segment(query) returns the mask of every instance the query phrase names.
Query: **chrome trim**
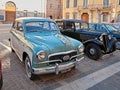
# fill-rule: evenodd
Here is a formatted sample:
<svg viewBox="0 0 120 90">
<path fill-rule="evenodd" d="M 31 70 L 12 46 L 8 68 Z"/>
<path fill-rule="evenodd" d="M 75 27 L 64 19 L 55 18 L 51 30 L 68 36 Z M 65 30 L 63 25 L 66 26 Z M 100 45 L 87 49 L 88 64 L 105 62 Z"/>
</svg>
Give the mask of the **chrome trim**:
<svg viewBox="0 0 120 90">
<path fill-rule="evenodd" d="M 85 58 L 83 57 L 78 60 L 73 61 L 68 63 L 63 64 L 59 64 L 57 63 L 53 66 L 48 66 L 41 68 L 33 68 L 33 73 L 36 74 L 41 74 L 54 73 L 59 74 L 60 71 L 66 70 L 70 69 L 75 66 L 76 67 L 79 61 L 83 60 Z"/>
<path fill-rule="evenodd" d="M 49 60 L 41 62 L 35 63 L 33 64 L 43 64 L 55 62 L 61 62 L 63 61 L 59 59 L 57 60 L 50 60 L 49 62 Z M 81 54 L 78 54 L 74 56 L 73 56 L 69 59 L 72 60 L 73 58 L 77 58 L 79 56 L 84 55 L 84 53 L 79 53 Z M 82 58 L 82 57 L 81 56 L 81 58 Z"/>
<path fill-rule="evenodd" d="M 49 60 L 45 61 L 36 63 L 33 64 L 43 64 L 55 62 L 62 62 L 62 60 L 54 60 L 48 61 Z"/>
<path fill-rule="evenodd" d="M 78 54 L 74 56 L 73 56 L 69 59 L 72 60 L 72 58 L 76 58 L 81 55 L 84 55 L 84 53 L 79 53 L 81 54 Z"/>
<path fill-rule="evenodd" d="M 52 56 L 63 54 L 69 54 L 67 53 L 77 52 L 77 50 L 72 50 L 70 51 L 62 52 L 51 54 L 48 56 L 48 58 Z"/>
<path fill-rule="evenodd" d="M 42 52 L 46 52 L 43 50 L 39 50 L 41 51 L 37 52 L 37 56 L 38 55 Z"/>
</svg>

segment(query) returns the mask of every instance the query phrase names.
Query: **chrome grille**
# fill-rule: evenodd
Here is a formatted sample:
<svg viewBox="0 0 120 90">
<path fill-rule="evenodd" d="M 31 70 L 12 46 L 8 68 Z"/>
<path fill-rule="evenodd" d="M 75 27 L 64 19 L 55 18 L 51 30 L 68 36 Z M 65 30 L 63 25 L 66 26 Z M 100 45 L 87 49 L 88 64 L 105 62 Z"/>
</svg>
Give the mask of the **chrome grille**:
<svg viewBox="0 0 120 90">
<path fill-rule="evenodd" d="M 57 53 L 49 56 L 49 61 L 54 61 L 54 60 L 61 60 L 62 62 L 66 62 L 69 61 L 71 57 L 77 55 L 77 51 L 63 52 L 63 53 L 61 52 L 61 53 Z M 56 62 L 52 62 L 52 63 L 56 63 Z M 70 56 L 68 57 L 68 56 Z M 57 62 L 58 63 L 58 62 Z M 60 63 L 60 62 L 59 63 Z"/>
</svg>

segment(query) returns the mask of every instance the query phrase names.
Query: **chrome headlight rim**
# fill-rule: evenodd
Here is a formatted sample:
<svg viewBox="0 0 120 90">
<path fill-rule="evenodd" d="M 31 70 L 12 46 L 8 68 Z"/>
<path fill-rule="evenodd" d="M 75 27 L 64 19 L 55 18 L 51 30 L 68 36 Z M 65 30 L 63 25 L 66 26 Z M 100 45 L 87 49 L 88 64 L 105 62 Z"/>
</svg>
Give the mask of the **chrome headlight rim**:
<svg viewBox="0 0 120 90">
<path fill-rule="evenodd" d="M 43 60 L 46 56 L 46 55 L 45 51 L 41 50 L 43 51 L 39 51 L 37 54 L 37 58 L 40 60 Z"/>
<path fill-rule="evenodd" d="M 84 50 L 84 45 L 79 45 L 78 47 L 78 51 L 81 52 L 85 51 Z"/>
</svg>

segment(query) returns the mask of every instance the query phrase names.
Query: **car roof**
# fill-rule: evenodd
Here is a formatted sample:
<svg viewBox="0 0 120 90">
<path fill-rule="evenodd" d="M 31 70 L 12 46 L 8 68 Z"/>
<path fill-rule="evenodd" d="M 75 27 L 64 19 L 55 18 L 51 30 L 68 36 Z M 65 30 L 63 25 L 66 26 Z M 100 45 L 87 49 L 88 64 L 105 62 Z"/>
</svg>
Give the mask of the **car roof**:
<svg viewBox="0 0 120 90">
<path fill-rule="evenodd" d="M 14 21 L 23 22 L 36 21 L 52 21 L 53 23 L 53 20 L 48 18 L 38 17 L 19 17 L 21 18 L 16 18 L 16 20 Z"/>
<path fill-rule="evenodd" d="M 70 19 L 57 19 L 54 21 L 65 21 L 74 22 L 87 23 L 87 21 L 83 20 Z"/>
</svg>

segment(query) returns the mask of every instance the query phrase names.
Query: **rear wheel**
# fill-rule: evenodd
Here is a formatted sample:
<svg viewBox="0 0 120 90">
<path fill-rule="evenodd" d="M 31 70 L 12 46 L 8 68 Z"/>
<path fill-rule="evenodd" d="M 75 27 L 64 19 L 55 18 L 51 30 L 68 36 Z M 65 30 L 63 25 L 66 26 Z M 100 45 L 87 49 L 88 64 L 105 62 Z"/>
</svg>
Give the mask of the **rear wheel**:
<svg viewBox="0 0 120 90">
<path fill-rule="evenodd" d="M 85 49 L 85 54 L 91 59 L 98 60 L 101 56 L 102 55 L 100 47 L 98 45 L 91 43 L 92 44 L 88 44 Z"/>
<path fill-rule="evenodd" d="M 25 64 L 26 72 L 27 76 L 32 80 L 34 80 L 35 75 L 32 73 L 32 69 L 30 60 L 29 56 L 26 56 L 25 60 Z"/>
</svg>

